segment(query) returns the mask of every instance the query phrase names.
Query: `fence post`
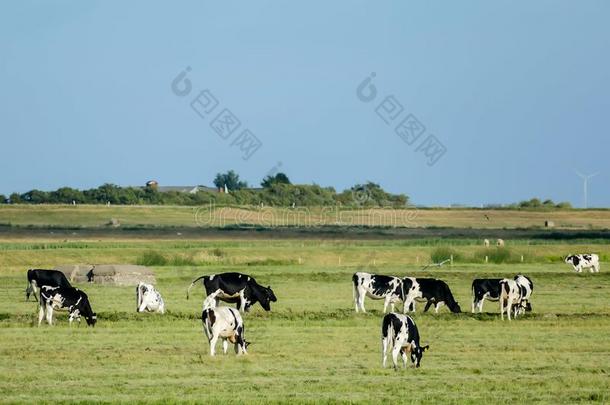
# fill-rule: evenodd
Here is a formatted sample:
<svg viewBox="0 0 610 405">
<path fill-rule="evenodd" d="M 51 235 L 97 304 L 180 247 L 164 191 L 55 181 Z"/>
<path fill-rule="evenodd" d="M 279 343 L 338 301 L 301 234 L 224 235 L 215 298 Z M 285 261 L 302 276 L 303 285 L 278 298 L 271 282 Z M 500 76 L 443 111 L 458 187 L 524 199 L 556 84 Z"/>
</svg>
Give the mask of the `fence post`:
<svg viewBox="0 0 610 405">
<path fill-rule="evenodd" d="M 521 255 L 521 261 L 523 264 L 524 260 L 524 255 Z"/>
<path fill-rule="evenodd" d="M 485 263 L 488 263 L 488 257 L 486 254 L 485 259 Z"/>
<path fill-rule="evenodd" d="M 450 265 L 452 268 L 453 264 L 453 260 L 454 258 L 452 253 L 450 256 Z"/>
</svg>

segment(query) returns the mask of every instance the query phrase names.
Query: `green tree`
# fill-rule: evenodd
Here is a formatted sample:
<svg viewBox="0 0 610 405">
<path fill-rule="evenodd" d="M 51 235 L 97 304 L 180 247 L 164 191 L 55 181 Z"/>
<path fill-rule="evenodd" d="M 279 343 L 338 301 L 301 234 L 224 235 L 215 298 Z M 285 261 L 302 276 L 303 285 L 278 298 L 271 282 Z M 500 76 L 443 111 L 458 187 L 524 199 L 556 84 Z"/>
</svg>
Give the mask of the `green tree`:
<svg viewBox="0 0 610 405">
<path fill-rule="evenodd" d="M 247 188 L 247 182 L 243 181 L 240 181 L 238 174 L 232 170 L 227 171 L 229 172 L 223 173 L 218 173 L 214 180 L 214 185 L 218 188 L 224 188 L 226 184 L 227 189 L 231 191 L 238 190 L 243 188 Z"/>
<path fill-rule="evenodd" d="M 25 193 L 20 196 L 22 201 L 33 204 L 38 204 L 51 202 L 49 200 L 49 193 L 42 191 L 34 189 Z"/>
<path fill-rule="evenodd" d="M 4 204 L 6 202 L 7 198 L 4 194 L 0 194 L 0 204 Z"/>
<path fill-rule="evenodd" d="M 22 201 L 21 196 L 17 193 L 12 193 L 9 197 L 11 203 L 13 204 L 17 204 L 22 203 Z"/>
<path fill-rule="evenodd" d="M 274 184 L 292 184 L 286 174 L 280 172 L 273 176 L 269 175 L 264 178 L 261 184 L 262 188 L 268 188 L 272 186 Z"/>
</svg>

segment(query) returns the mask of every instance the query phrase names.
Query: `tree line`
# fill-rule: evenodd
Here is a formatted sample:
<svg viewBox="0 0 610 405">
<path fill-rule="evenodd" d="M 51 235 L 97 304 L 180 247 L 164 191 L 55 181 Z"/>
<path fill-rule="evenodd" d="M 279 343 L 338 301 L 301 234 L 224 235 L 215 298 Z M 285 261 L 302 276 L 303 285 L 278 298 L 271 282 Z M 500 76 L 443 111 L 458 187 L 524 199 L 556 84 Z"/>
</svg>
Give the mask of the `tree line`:
<svg viewBox="0 0 610 405">
<path fill-rule="evenodd" d="M 342 205 L 352 207 L 390 207 L 397 208 L 406 207 L 409 200 L 406 195 L 388 193 L 375 183 L 371 182 L 356 185 L 339 193 L 332 187 L 323 187 L 315 184 L 311 185 L 293 184 L 283 172 L 265 177 L 261 184 L 261 188 L 249 188 L 245 181 L 241 181 L 233 170 L 226 173 L 218 173 L 214 181 L 217 191 L 202 190 L 192 193 L 176 191 L 160 191 L 156 183 L 142 187 L 123 187 L 112 184 L 105 184 L 99 187 L 85 190 L 63 187 L 53 191 L 31 190 L 25 193 L 14 193 L 7 197 L 0 194 L 0 202 L 15 204 L 102 204 L 125 205 L 202 205 L 212 203 L 220 205 L 256 205 L 289 207 Z M 225 187 L 228 193 L 224 193 Z"/>
</svg>

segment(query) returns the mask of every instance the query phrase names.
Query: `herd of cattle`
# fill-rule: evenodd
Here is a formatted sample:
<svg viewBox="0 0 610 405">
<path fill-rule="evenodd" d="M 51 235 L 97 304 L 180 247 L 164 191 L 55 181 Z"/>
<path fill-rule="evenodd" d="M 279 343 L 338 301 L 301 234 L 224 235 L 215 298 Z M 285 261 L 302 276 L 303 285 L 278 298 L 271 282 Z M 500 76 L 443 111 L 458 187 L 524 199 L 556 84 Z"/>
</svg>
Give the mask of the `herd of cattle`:
<svg viewBox="0 0 610 405">
<path fill-rule="evenodd" d="M 384 314 L 390 306 L 391 312 L 385 315 L 382 322 L 382 363 L 385 368 L 387 355 L 391 351 L 393 366 L 397 367 L 398 355 L 401 355 L 405 368 L 409 357 L 415 366 L 419 368 L 423 354 L 430 346 L 421 346 L 419 333 L 415 321 L 405 313 L 415 311 L 416 302 L 425 302 L 424 313 L 433 305 L 436 313 L 445 304 L 452 313 L 460 313 L 461 309 L 445 281 L 431 278 L 400 277 L 357 272 L 352 277 L 355 310 L 365 312 L 364 297 L 384 301 Z M 204 330 L 210 345 L 210 355 L 214 356 L 217 340 L 222 339 L 223 353 L 227 353 L 229 343 L 233 344 L 236 354 L 245 354 L 249 343 L 245 339 L 245 326 L 240 312 L 247 312 L 257 301 L 266 312 L 277 299 L 271 287 L 260 286 L 253 277 L 240 273 L 230 272 L 214 275 L 202 276 L 194 280 L 187 289 L 187 300 L 192 287 L 200 280 L 206 292 L 201 318 Z M 56 270 L 30 269 L 27 273 L 28 285 L 26 291 L 26 301 L 32 295 L 39 300 L 39 327 L 44 317 L 51 326 L 54 309 L 68 311 L 70 326 L 75 319 L 79 322 L 83 316 L 90 327 L 96 325 L 97 315 L 92 310 L 87 294 L 83 291 L 72 286 L 63 273 Z M 487 300 L 500 302 L 501 319 L 506 314 L 509 320 L 532 309 L 530 300 L 533 290 L 533 282 L 526 276 L 519 274 L 512 278 L 476 279 L 472 281 L 472 313 L 482 312 L 483 302 Z M 140 282 L 136 288 L 136 311 L 165 313 L 165 304 L 161 295 L 152 285 Z M 572 265 L 576 273 L 588 268 L 592 272 L 599 272 L 599 256 L 594 254 L 568 255 L 564 261 Z M 403 306 L 402 313 L 394 313 L 394 307 L 400 301 Z M 220 301 L 236 304 L 237 309 L 219 305 Z M 94 279 L 91 273 L 89 280 Z"/>
</svg>

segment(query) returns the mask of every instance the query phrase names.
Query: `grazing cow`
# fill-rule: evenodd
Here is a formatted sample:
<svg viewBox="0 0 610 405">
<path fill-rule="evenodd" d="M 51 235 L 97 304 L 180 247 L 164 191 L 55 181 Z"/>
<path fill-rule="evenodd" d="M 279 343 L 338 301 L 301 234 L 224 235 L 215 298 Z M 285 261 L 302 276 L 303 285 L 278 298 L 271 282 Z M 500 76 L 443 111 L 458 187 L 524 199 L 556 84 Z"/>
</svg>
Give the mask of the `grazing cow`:
<svg viewBox="0 0 610 405">
<path fill-rule="evenodd" d="M 403 300 L 402 282 L 400 278 L 391 276 L 382 275 L 378 275 L 362 272 L 358 272 L 352 275 L 353 287 L 353 295 L 356 313 L 360 310 L 366 312 L 364 305 L 365 295 L 372 299 L 385 299 L 383 312 L 385 313 L 389 304 L 393 312 L 395 303 Z"/>
<path fill-rule="evenodd" d="M 490 246 L 490 242 L 489 239 L 484 239 L 483 244 L 485 247 L 489 247 Z"/>
<path fill-rule="evenodd" d="M 85 317 L 88 326 L 95 326 L 97 319 L 96 314 L 92 311 L 88 297 L 86 293 L 74 287 L 52 287 L 45 285 L 40 287 L 40 305 L 38 326 L 40 326 L 46 311 L 46 319 L 49 325 L 52 325 L 53 310 L 67 310 L 69 313 L 69 324 L 72 325 L 72 321 L 76 319 L 80 322 L 81 316 Z"/>
<path fill-rule="evenodd" d="M 247 354 L 246 350 L 249 342 L 245 341 L 244 334 L 244 326 L 242 318 L 239 312 L 235 309 L 227 307 L 216 307 L 203 310 L 202 315 L 203 330 L 207 337 L 210 345 L 210 355 L 215 356 L 215 347 L 219 337 L 222 339 L 223 353 L 227 355 L 228 345 L 229 341 L 234 344 L 236 354 Z"/>
<path fill-rule="evenodd" d="M 140 282 L 139 283 L 136 288 L 136 298 L 137 302 L 136 311 L 138 312 L 142 312 L 146 311 L 151 312 L 158 312 L 164 315 L 165 309 L 164 302 L 160 293 L 155 289 L 153 285 Z"/>
<path fill-rule="evenodd" d="M 411 361 L 416 367 L 420 367 L 421 360 L 424 352 L 429 349 L 429 345 L 423 346 L 420 345 L 420 338 L 418 330 L 412 318 L 406 315 L 395 313 L 390 313 L 384 316 L 382 324 L 382 365 L 385 369 L 388 350 L 392 350 L 392 359 L 395 370 L 397 368 L 397 357 L 400 352 L 403 361 L 403 365 L 406 369 L 407 361 L 407 355 L 410 354 Z"/>
<path fill-rule="evenodd" d="M 504 313 L 506 313 L 509 321 L 511 320 L 511 311 L 514 317 L 516 317 L 522 302 L 522 298 L 521 289 L 518 283 L 513 279 L 504 278 L 500 282 L 500 300 L 501 319 L 504 320 Z"/>
<path fill-rule="evenodd" d="M 497 239 L 496 245 L 499 247 L 504 247 L 505 245 L 505 243 L 503 239 Z"/>
<path fill-rule="evenodd" d="M 520 289 L 521 300 L 517 309 L 517 312 L 521 315 L 532 310 L 530 299 L 533 291 L 533 282 L 526 276 L 519 274 L 514 277 L 514 279 Z"/>
<path fill-rule="evenodd" d="M 28 285 L 26 289 L 26 301 L 29 300 L 29 296 L 33 294 L 36 300 L 40 289 L 43 285 L 54 287 L 71 287 L 70 283 L 62 271 L 55 270 L 35 269 L 29 269 L 27 272 Z"/>
<path fill-rule="evenodd" d="M 201 276 L 193 281 L 187 290 L 187 298 L 188 300 L 190 290 L 197 281 L 201 279 L 207 295 L 209 295 L 220 290 L 222 291 L 216 295 L 216 304 L 221 300 L 230 303 L 237 303 L 237 308 L 242 312 L 247 311 L 258 301 L 266 311 L 271 311 L 270 302 L 274 302 L 278 301 L 271 287 L 264 287 L 258 284 L 255 279 L 247 275 L 239 273 L 230 272 L 215 275 Z"/>
<path fill-rule="evenodd" d="M 590 268 L 590 272 L 599 272 L 600 265 L 599 262 L 599 256 L 596 254 L 577 254 L 575 255 L 568 255 L 564 260 L 566 264 L 571 264 L 576 272 L 580 273 L 584 269 Z"/>
<path fill-rule="evenodd" d="M 407 309 L 415 311 L 415 301 L 426 301 L 425 313 L 433 303 L 437 314 L 440 307 L 444 302 L 452 313 L 457 313 L 461 312 L 461 308 L 454 298 L 447 284 L 441 280 L 430 278 L 420 278 L 406 277 L 402 279 L 404 300 L 404 305 L 403 312 L 407 313 Z"/>
<path fill-rule="evenodd" d="M 501 291 L 500 281 L 503 279 L 475 279 L 472 283 L 472 292 L 473 296 L 472 311 L 473 313 L 482 311 L 483 304 L 485 299 L 492 301 L 497 301 L 500 299 Z M 527 277 L 523 275 L 515 275 L 514 280 L 520 289 L 521 299 L 518 308 L 519 315 L 527 311 L 528 312 L 532 310 L 530 299 L 533 289 L 533 282 Z"/>
<path fill-rule="evenodd" d="M 471 287 L 473 296 L 472 309 L 472 313 L 475 313 L 478 309 L 478 312 L 482 312 L 483 304 L 485 299 L 492 301 L 498 301 L 500 297 L 500 283 L 501 279 L 474 279 Z"/>
</svg>

